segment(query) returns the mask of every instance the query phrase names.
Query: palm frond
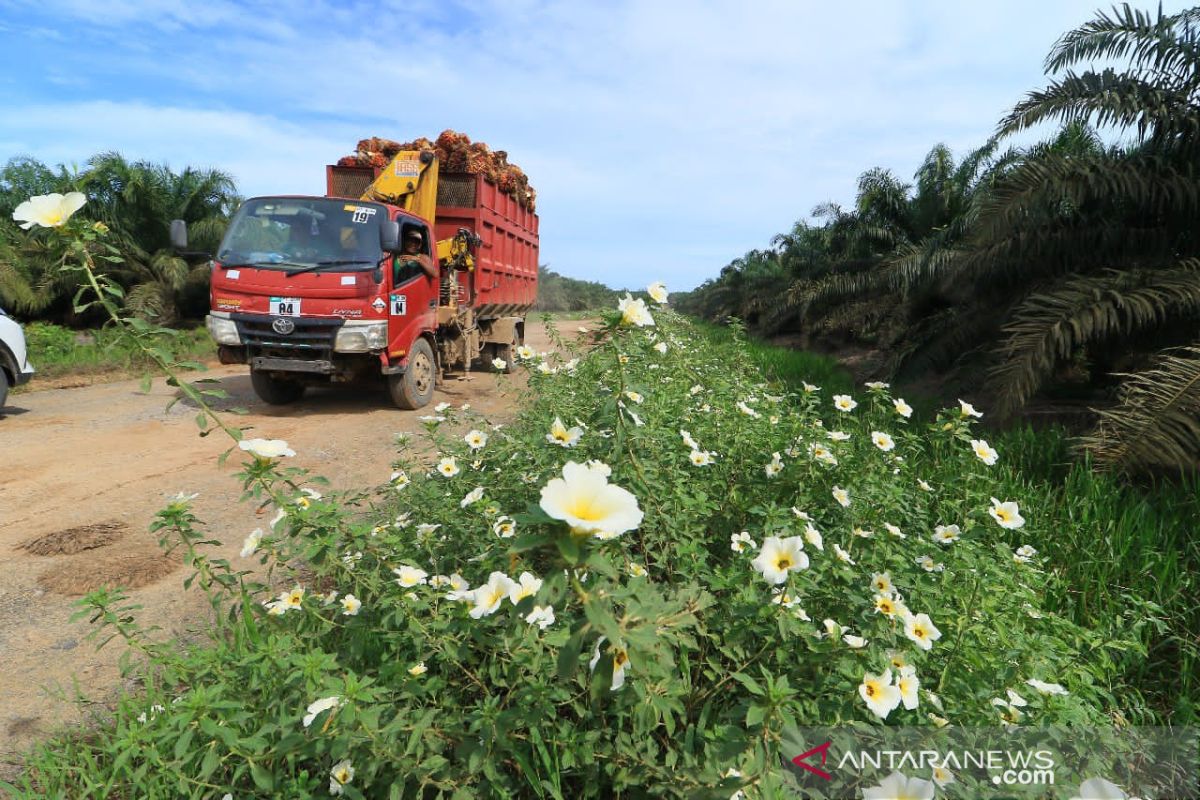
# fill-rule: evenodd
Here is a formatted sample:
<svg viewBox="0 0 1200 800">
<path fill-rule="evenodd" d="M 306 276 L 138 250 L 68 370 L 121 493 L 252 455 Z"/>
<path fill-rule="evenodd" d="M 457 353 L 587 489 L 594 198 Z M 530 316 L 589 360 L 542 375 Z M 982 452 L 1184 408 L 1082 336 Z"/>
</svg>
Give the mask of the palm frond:
<svg viewBox="0 0 1200 800">
<path fill-rule="evenodd" d="M 1098 275 L 1077 276 L 1028 297 L 1015 309 L 1012 320 L 1002 328 L 1007 340 L 997 349 L 1001 361 L 989 376 L 997 398 L 998 413 L 1006 414 L 1027 402 L 1061 362 L 1069 358 L 1077 348 L 1161 325 L 1168 320 L 1200 312 L 1200 260 L 1190 259 L 1169 270 L 1110 270 Z"/>
<path fill-rule="evenodd" d="M 1191 346 L 1164 352 L 1153 367 L 1138 373 L 1121 375 L 1124 379 L 1116 407 L 1097 411 L 1100 419 L 1096 429 L 1078 442 L 1078 450 L 1090 455 L 1098 469 L 1130 472 L 1151 468 L 1186 469 L 1193 470 L 1200 466 L 1200 341 Z"/>
</svg>

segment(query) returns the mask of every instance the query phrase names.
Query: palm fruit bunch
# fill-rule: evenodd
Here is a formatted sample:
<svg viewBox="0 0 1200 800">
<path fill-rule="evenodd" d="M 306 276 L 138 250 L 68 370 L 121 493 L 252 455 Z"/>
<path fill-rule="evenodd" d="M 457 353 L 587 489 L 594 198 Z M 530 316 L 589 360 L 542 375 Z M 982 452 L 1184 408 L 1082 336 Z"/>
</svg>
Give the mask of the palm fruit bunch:
<svg viewBox="0 0 1200 800">
<path fill-rule="evenodd" d="M 536 195 L 525 174 L 518 166 L 508 163 L 506 151 L 493 151 L 484 142 L 472 142 L 467 135 L 449 129 L 442 132 L 435 142 L 423 137 L 404 143 L 378 137 L 373 137 L 359 141 L 354 154 L 339 159 L 338 166 L 350 166 L 384 168 L 400 150 L 432 150 L 439 160 L 445 173 L 483 174 L 503 192 L 514 197 L 522 207 L 534 211 Z"/>
</svg>

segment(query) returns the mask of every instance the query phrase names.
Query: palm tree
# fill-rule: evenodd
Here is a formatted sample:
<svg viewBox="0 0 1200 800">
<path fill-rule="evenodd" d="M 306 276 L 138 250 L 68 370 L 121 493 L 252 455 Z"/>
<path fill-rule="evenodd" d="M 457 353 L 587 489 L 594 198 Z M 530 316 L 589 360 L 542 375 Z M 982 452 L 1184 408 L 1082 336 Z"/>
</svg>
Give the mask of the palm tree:
<svg viewBox="0 0 1200 800">
<path fill-rule="evenodd" d="M 1143 371 L 1121 377 L 1114 407 L 1104 412 L 1100 427 L 1082 443 L 1100 465 L 1122 468 L 1200 466 L 1200 440 L 1194 420 L 1200 412 L 1200 336 L 1200 228 L 1194 223 L 1200 213 L 1200 8 L 1169 15 L 1136 11 L 1125 5 L 1062 36 L 1046 60 L 1047 73 L 1060 73 L 1046 88 L 1030 93 L 999 125 L 1002 136 L 1048 121 L 1113 126 L 1134 136 L 1131 146 L 1083 155 L 1043 154 L 1017 169 L 980 215 L 980 231 L 970 263 L 974 274 L 1000 273 L 1025 282 L 1028 290 L 1012 312 L 993 379 L 1004 407 L 1013 408 L 1028 400 L 1063 361 L 1084 351 L 1104 374 L 1123 363 Z M 1074 71 L 1077 64 L 1089 60 L 1125 61 L 1124 67 Z"/>
<path fill-rule="evenodd" d="M 171 219 L 184 219 L 196 248 L 214 251 L 238 199 L 232 178 L 221 171 L 186 168 L 177 175 L 165 166 L 142 161 L 130 162 L 118 153 L 108 152 L 92 158 L 80 186 L 89 196 L 88 214 L 110 226 L 112 242 L 120 251 L 124 261 L 113 272 L 129 289 L 125 303 L 135 313 L 165 324 L 175 321 L 181 313 L 185 290 L 207 281 L 207 268 L 204 263 L 190 263 L 170 249 L 169 228 Z"/>
</svg>

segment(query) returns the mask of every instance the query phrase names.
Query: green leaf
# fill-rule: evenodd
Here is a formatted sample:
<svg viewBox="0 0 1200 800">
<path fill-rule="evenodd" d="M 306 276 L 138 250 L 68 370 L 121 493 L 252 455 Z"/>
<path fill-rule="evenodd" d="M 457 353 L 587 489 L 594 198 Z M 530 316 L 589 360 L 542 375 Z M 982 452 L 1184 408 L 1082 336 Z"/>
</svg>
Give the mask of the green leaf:
<svg viewBox="0 0 1200 800">
<path fill-rule="evenodd" d="M 738 672 L 733 674 L 731 677 L 740 683 L 755 696 L 765 696 L 766 692 L 760 684 L 746 674 Z"/>
<path fill-rule="evenodd" d="M 583 641 L 583 630 L 581 625 L 580 629 L 573 633 L 566 643 L 559 651 L 557 662 L 557 670 L 560 678 L 567 679 L 574 675 L 578 667 L 578 663 Z"/>
<path fill-rule="evenodd" d="M 250 768 L 251 776 L 256 786 L 260 789 L 266 791 L 270 791 L 274 789 L 274 774 L 259 763 L 251 763 Z"/>
</svg>

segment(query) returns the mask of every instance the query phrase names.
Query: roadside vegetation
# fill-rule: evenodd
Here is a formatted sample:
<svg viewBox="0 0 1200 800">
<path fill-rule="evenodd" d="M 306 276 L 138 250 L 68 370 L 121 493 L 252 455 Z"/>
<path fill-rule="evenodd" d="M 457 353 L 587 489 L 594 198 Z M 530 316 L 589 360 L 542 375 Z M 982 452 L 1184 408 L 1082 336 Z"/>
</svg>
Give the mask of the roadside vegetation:
<svg viewBox="0 0 1200 800">
<path fill-rule="evenodd" d="M 107 379 L 138 376 L 153 368 L 154 364 L 123 330 L 110 327 L 79 331 L 50 323 L 34 322 L 24 327 L 31 361 L 37 369 L 38 382 L 63 377 L 94 377 Z M 162 341 L 172 361 L 203 363 L 215 359 L 216 348 L 204 327 L 180 330 L 176 336 L 163 337 Z M 15 393 L 39 387 L 37 382 L 16 388 Z"/>
<path fill-rule="evenodd" d="M 931 149 L 910 182 L 879 166 L 861 174 L 853 208 L 826 203 L 761 250 L 751 251 L 678 303 L 680 309 L 712 320 L 738 316 L 758 335 L 788 334 L 814 346 L 872 352 L 874 377 L 889 380 L 937 377 L 951 398 L 964 389 L 992 399 L 997 416 L 1015 415 L 1037 400 L 1097 409 L 1077 446 L 1097 468 L 1131 472 L 1195 471 L 1200 457 L 1200 231 L 1194 223 L 1200 212 L 1200 104 L 1200 8 L 1169 14 L 1121 5 L 1063 35 L 1045 61 L 1049 84 L 1028 94 L 997 126 L 995 137 L 970 153 L 955 155 L 942 144 Z M 1046 123 L 1062 124 L 1057 134 L 1033 147 L 1012 146 L 1012 135 Z M 1105 144 L 1098 130 L 1127 137 L 1119 144 Z"/>
<path fill-rule="evenodd" d="M 155 529 L 195 570 L 194 588 L 208 593 L 218 614 L 207 639 L 159 644 L 119 590 L 92 593 L 81 612 L 132 649 L 127 675 L 141 687 L 85 731 L 63 734 L 31 755 L 18 795 L 254 797 L 500 796 L 609 797 L 650 788 L 678 797 L 774 796 L 790 778 L 777 768 L 795 725 L 859 722 L 925 726 L 1166 721 L 1195 703 L 1195 693 L 1167 707 L 1143 679 L 1170 618 L 1150 580 L 1184 581 L 1187 570 L 1137 577 L 1130 552 L 1156 546 L 1141 527 L 1120 522 L 1112 496 L 1019 473 L 1018 454 L 975 438 L 981 410 L 958 403 L 923 420 L 883 383 L 841 393 L 807 380 L 769 379 L 741 335 L 700 330 L 674 313 L 636 300 L 582 334 L 566 333 L 558 356 L 521 352 L 530 387 L 519 420 L 500 429 L 468 409 L 440 405 L 427 417 L 428 447 L 404 441 L 392 476 L 372 493 L 328 494 L 284 441 L 242 440 L 235 449 L 249 504 L 270 506 L 271 523 L 247 531 L 241 557 L 229 561 L 208 555 L 211 538 L 182 495 L 160 512 Z M 1119 556 L 1128 585 L 1091 583 L 1116 574 L 1076 564 L 1084 547 L 1103 566 Z M 1080 552 L 1061 542 L 1067 521 Z M 1042 472 L 1059 468 L 1040 454 Z"/>
<path fill-rule="evenodd" d="M 544 265 L 540 265 L 538 279 L 538 295 L 534 310 L 554 312 L 590 312 L 615 306 L 624 292 L 615 290 L 599 282 L 579 280 L 558 274 Z"/>
</svg>

